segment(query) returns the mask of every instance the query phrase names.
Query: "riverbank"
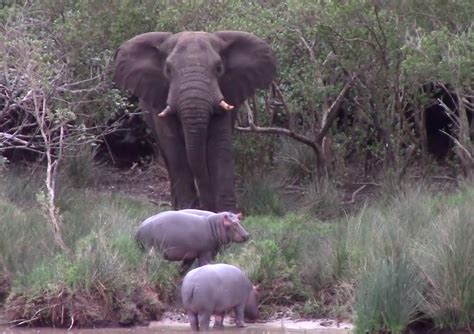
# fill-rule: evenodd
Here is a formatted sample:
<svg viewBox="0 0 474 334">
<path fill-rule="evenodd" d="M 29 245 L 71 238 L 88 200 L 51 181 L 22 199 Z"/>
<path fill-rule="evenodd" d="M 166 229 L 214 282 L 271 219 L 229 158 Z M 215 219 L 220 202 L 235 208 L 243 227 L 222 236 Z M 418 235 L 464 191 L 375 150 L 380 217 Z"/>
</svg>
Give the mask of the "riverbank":
<svg viewBox="0 0 474 334">
<path fill-rule="evenodd" d="M 245 271 L 254 284 L 259 284 L 259 308 L 262 321 L 278 318 L 305 319 L 341 319 L 354 322 L 357 332 L 386 330 L 399 333 L 418 321 L 429 327 L 466 328 L 472 325 L 474 287 L 473 280 L 474 227 L 472 221 L 474 214 L 474 188 L 467 187 L 448 195 L 435 195 L 423 189 L 407 189 L 362 209 L 356 214 L 323 221 L 311 215 L 294 212 L 280 216 L 266 215 L 245 217 L 244 224 L 253 237 L 244 245 L 233 245 L 217 256 L 216 261 L 237 265 Z M 131 326 L 149 323 L 161 318 L 179 298 L 177 291 L 180 283 L 179 264 L 167 262 L 156 256 L 148 256 L 136 247 L 133 237 L 136 226 L 144 219 L 157 212 L 157 207 L 147 201 L 115 193 L 73 188 L 61 189 L 59 205 L 64 225 L 64 238 L 72 253 L 69 257 L 56 247 L 36 196 L 38 190 L 32 182 L 26 185 L 21 179 L 10 178 L 0 184 L 0 248 L 1 273 L 12 281 L 3 304 L 8 322 L 32 326 L 53 326 L 61 328 Z"/>
<path fill-rule="evenodd" d="M 273 318 L 265 320 L 261 320 L 254 323 L 246 323 L 247 329 L 250 330 L 255 330 L 259 329 L 270 330 L 293 331 L 300 330 L 309 333 L 306 331 L 318 330 L 314 333 L 328 333 L 341 334 L 352 333 L 353 325 L 348 322 L 342 322 L 335 319 L 294 319 L 286 317 L 281 318 Z M 153 321 L 146 327 L 156 329 L 189 329 L 189 324 L 186 315 L 181 313 L 177 313 L 165 312 L 159 321 Z M 235 326 L 234 319 L 227 315 L 224 320 L 224 326 L 233 328 Z"/>
</svg>

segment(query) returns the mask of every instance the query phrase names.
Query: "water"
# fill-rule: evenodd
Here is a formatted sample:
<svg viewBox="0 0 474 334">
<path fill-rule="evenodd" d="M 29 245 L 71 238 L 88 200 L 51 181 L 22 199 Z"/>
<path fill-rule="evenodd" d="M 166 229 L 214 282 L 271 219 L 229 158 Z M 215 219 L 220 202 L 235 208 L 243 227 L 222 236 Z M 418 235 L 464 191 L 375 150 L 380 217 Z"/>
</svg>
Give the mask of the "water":
<svg viewBox="0 0 474 334">
<path fill-rule="evenodd" d="M 0 327 L 0 334 L 45 334 L 49 333 L 54 334 L 150 334 L 155 333 L 180 334 L 193 333 L 188 326 L 161 326 L 144 327 L 122 328 L 87 329 L 73 329 L 69 331 L 65 329 L 41 328 L 12 328 Z M 264 324 L 252 325 L 242 329 L 234 326 L 229 326 L 221 330 L 217 330 L 211 329 L 209 333 L 216 334 L 222 333 L 229 334 L 296 334 L 350 334 L 351 330 L 345 329 L 320 328 L 316 329 L 277 328 Z"/>
</svg>

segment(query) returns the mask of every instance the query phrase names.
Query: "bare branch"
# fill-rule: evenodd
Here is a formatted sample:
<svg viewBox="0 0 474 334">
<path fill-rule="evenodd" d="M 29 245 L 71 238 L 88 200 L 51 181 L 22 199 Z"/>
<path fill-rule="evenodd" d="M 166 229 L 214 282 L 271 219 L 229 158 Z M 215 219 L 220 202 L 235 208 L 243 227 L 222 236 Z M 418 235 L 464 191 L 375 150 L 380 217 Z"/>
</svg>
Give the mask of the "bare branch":
<svg viewBox="0 0 474 334">
<path fill-rule="evenodd" d="M 343 100 L 349 91 L 355 81 L 356 76 L 352 76 L 351 78 L 345 85 L 334 101 L 329 108 L 326 118 L 326 120 L 322 125 L 321 129 L 316 137 L 316 142 L 321 143 L 332 125 L 333 121 L 335 120 L 337 116 L 340 111 L 340 106 Z"/>
</svg>

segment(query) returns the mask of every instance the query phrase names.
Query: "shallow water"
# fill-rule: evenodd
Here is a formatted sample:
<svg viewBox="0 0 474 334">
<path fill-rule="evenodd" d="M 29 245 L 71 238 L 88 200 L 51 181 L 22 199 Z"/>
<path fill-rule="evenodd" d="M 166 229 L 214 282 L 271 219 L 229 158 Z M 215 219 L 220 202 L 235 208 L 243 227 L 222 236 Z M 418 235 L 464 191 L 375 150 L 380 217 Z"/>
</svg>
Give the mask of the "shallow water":
<svg viewBox="0 0 474 334">
<path fill-rule="evenodd" d="M 50 333 L 55 334 L 141 334 L 163 333 L 178 334 L 192 333 L 189 327 L 183 326 L 156 326 L 151 327 L 116 328 L 90 329 L 73 329 L 69 331 L 65 329 L 41 328 L 10 328 L 0 327 L 0 334 L 31 334 L 35 333 L 42 334 Z M 311 334 L 348 334 L 352 331 L 345 329 L 293 329 L 271 328 L 266 328 L 264 323 L 261 325 L 252 325 L 242 329 L 231 326 L 227 327 L 223 330 L 215 330 L 211 329 L 209 333 L 217 334 L 221 333 L 234 334 L 294 334 L 300 333 Z"/>
</svg>

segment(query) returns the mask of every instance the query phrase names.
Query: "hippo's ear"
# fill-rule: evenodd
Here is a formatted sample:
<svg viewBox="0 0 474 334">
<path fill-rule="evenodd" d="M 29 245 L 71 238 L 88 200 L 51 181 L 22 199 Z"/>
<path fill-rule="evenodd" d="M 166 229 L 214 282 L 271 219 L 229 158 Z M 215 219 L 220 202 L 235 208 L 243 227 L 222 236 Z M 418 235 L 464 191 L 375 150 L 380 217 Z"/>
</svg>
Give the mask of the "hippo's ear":
<svg viewBox="0 0 474 334">
<path fill-rule="evenodd" d="M 222 220 L 224 226 L 230 226 L 232 225 L 232 221 L 229 218 L 228 214 L 226 214 L 228 213 L 224 214 L 223 218 L 223 222 Z"/>
<path fill-rule="evenodd" d="M 243 218 L 243 214 L 239 212 L 237 215 L 236 215 L 239 220 L 242 220 Z"/>
</svg>

